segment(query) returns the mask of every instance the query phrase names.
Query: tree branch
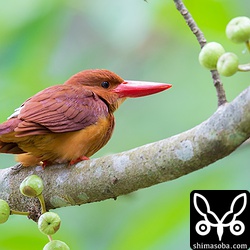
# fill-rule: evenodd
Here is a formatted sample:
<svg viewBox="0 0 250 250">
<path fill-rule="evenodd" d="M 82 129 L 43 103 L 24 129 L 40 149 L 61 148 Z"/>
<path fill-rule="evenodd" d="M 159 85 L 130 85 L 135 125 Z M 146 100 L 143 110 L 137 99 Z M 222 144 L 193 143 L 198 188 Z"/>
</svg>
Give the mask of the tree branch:
<svg viewBox="0 0 250 250">
<path fill-rule="evenodd" d="M 70 168 L 64 165 L 56 165 L 48 167 L 44 170 L 40 167 L 33 167 L 25 168 L 18 172 L 14 172 L 11 168 L 0 170 L 0 198 L 5 200 L 9 203 L 11 208 L 20 211 L 27 211 L 27 207 L 36 206 L 37 200 L 22 196 L 19 191 L 19 183 L 27 176 L 33 174 L 37 174 L 44 180 L 45 186 L 44 195 L 47 209 L 61 207 L 71 205 L 78 205 L 112 198 L 163 182 L 172 180 L 202 168 L 228 155 L 250 137 L 250 86 L 234 100 L 219 107 L 218 109 L 210 118 L 199 125 L 187 131 L 169 138 L 121 153 L 81 162 Z"/>
<path fill-rule="evenodd" d="M 181 0 L 174 0 L 174 2 L 176 6 L 177 9 L 183 17 L 193 34 L 196 36 L 197 40 L 199 43 L 201 48 L 207 43 L 206 39 L 203 33 L 199 28 L 192 16 Z"/>
<path fill-rule="evenodd" d="M 197 40 L 198 41 L 201 48 L 206 44 L 206 39 L 203 33 L 198 26 L 190 13 L 181 0 L 174 0 L 175 4 L 177 9 L 183 17 L 193 34 L 196 36 Z M 218 102 L 218 106 L 222 105 L 227 102 L 225 91 L 221 80 L 217 70 L 211 70 L 211 74 L 215 88 L 216 88 Z"/>
</svg>

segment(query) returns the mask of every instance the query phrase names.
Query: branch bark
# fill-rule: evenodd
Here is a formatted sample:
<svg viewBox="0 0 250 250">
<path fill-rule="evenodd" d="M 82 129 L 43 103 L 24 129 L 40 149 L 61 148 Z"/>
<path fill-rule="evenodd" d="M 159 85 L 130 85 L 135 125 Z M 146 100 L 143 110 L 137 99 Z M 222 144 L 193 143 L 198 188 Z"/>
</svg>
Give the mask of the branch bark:
<svg viewBox="0 0 250 250">
<path fill-rule="evenodd" d="M 230 103 L 226 103 L 220 106 L 216 112 L 207 120 L 195 127 L 187 131 L 169 138 L 124 152 L 99 158 L 81 162 L 69 168 L 63 165 L 56 165 L 49 167 L 44 170 L 41 167 L 25 168 L 18 172 L 14 172 L 11 168 L 0 170 L 0 198 L 7 201 L 12 209 L 24 211 L 33 206 L 37 206 L 36 199 L 28 198 L 21 195 L 19 191 L 19 186 L 22 180 L 27 176 L 33 174 L 39 175 L 44 181 L 45 185 L 44 196 L 47 209 L 62 207 L 72 205 L 78 205 L 113 198 L 147 187 L 163 182 L 172 180 L 202 168 L 230 154 L 246 140 L 250 137 L 250 87 L 244 91 Z"/>
</svg>

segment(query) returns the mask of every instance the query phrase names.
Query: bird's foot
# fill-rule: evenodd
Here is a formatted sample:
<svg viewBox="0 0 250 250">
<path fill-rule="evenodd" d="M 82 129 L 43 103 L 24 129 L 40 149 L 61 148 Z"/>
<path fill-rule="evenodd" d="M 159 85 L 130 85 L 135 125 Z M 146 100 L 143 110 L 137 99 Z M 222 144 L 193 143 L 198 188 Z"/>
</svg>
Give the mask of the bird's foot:
<svg viewBox="0 0 250 250">
<path fill-rule="evenodd" d="M 45 161 L 41 161 L 41 165 L 43 170 L 48 166 L 51 165 L 51 162 L 46 160 Z"/>
<path fill-rule="evenodd" d="M 11 168 L 12 171 L 14 172 L 18 172 L 23 168 L 24 168 L 23 164 L 22 163 L 18 163 L 16 164 L 12 167 Z"/>
<path fill-rule="evenodd" d="M 84 156 L 82 156 L 78 158 L 70 161 L 69 164 L 69 166 L 73 165 L 77 163 L 85 160 L 89 160 L 91 158 Z"/>
</svg>

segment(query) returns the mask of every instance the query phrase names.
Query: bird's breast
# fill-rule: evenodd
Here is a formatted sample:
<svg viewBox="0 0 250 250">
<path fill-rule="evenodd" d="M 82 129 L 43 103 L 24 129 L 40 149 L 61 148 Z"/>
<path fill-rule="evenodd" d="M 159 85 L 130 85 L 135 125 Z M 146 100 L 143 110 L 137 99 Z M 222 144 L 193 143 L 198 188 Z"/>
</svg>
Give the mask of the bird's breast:
<svg viewBox="0 0 250 250">
<path fill-rule="evenodd" d="M 61 133 L 52 133 L 41 135 L 25 136 L 27 137 L 18 138 L 18 143 L 19 147 L 25 151 L 37 157 L 42 161 L 46 160 L 50 162 L 63 163 L 71 161 L 76 159 L 82 156 L 90 157 L 107 143 L 111 137 L 114 127 L 114 118 L 112 114 L 107 117 L 99 118 L 97 122 L 83 129 L 77 131 Z"/>
<path fill-rule="evenodd" d="M 61 134 L 57 140 L 62 142 L 60 146 L 57 146 L 57 154 L 62 155 L 63 159 L 76 159 L 82 156 L 90 157 L 106 144 L 110 139 L 113 132 L 114 126 L 114 118 L 112 114 L 109 118 L 101 118 L 94 124 L 89 126 L 84 129 L 74 132 L 70 132 L 63 134 Z"/>
</svg>

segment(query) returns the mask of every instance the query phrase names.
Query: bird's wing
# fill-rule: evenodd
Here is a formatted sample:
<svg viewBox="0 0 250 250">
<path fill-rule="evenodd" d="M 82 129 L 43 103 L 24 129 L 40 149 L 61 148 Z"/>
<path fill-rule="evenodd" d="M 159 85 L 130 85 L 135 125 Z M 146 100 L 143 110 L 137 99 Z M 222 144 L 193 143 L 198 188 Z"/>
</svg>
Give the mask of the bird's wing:
<svg viewBox="0 0 250 250">
<path fill-rule="evenodd" d="M 9 117 L 9 121 L 16 118 L 20 121 L 15 129 L 16 136 L 20 136 L 44 134 L 52 132 L 59 133 L 81 130 L 88 126 L 96 123 L 100 117 L 108 116 L 109 111 L 107 105 L 95 94 L 91 91 L 75 85 L 56 85 L 48 88 L 38 93 L 29 99 Z"/>
</svg>

